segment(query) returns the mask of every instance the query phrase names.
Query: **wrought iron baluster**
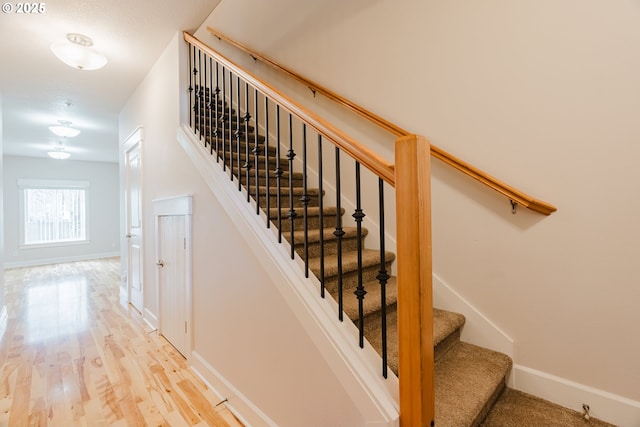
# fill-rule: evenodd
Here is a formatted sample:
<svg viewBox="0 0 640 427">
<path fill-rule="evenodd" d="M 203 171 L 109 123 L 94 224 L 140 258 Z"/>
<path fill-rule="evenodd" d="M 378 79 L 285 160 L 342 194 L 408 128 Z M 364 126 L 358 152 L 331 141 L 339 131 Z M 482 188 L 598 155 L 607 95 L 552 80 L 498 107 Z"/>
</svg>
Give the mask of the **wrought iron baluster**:
<svg viewBox="0 0 640 427">
<path fill-rule="evenodd" d="M 204 141 L 204 147 L 207 148 L 207 134 L 208 136 L 207 128 L 208 106 L 207 99 L 208 93 L 208 89 L 206 86 L 208 74 L 207 63 L 207 56 L 205 53 L 204 57 L 204 61 L 203 74 L 204 84 L 201 89 L 203 94 L 202 96 L 203 100 L 201 113 L 203 117 L 202 118 L 203 125 L 201 131 L 201 137 Z"/>
<path fill-rule="evenodd" d="M 234 165 L 233 156 L 233 146 L 232 148 L 234 138 L 233 137 L 233 91 L 233 76 L 230 70 L 229 77 L 229 85 L 230 99 L 228 121 L 229 119 L 229 162 L 230 178 L 232 182 L 234 179 L 233 169 Z"/>
<path fill-rule="evenodd" d="M 235 132 L 236 142 L 237 175 L 238 185 L 238 191 L 241 191 L 242 187 L 242 182 L 241 159 L 240 155 L 241 151 L 241 139 L 242 135 L 241 126 L 241 83 L 240 76 L 237 76 L 237 97 L 236 101 L 237 105 L 236 122 L 236 128 Z M 245 110 L 248 108 L 245 104 Z"/>
<path fill-rule="evenodd" d="M 288 216 L 290 224 L 290 254 L 292 260 L 295 256 L 294 220 L 298 216 L 294 208 L 293 185 L 293 180 L 292 175 L 294 167 L 293 166 L 293 162 L 296 155 L 293 148 L 293 137 L 292 114 L 289 112 L 288 119 L 289 141 L 289 149 L 287 153 L 288 165 L 289 169 L 288 173 L 289 179 L 289 212 Z"/>
<path fill-rule="evenodd" d="M 214 73 L 213 68 L 213 58 L 209 56 L 209 85 L 208 89 L 209 95 L 209 153 L 213 155 L 213 139 L 215 138 L 214 134 L 216 133 L 216 126 L 214 125 L 215 103 L 217 102 L 217 98 L 213 84 L 213 77 Z"/>
<path fill-rule="evenodd" d="M 251 187 L 250 182 L 250 174 L 252 165 L 250 159 L 249 129 L 249 122 L 251 118 L 251 114 L 249 112 L 249 85 L 245 81 L 245 113 L 244 118 L 245 124 L 245 128 L 244 132 L 245 136 L 245 161 L 244 165 L 245 169 L 245 184 L 247 188 L 247 202 L 250 202 L 250 192 Z"/>
<path fill-rule="evenodd" d="M 342 228 L 341 207 L 341 191 L 340 168 L 340 151 L 337 146 L 335 149 L 336 197 L 336 226 L 333 234 L 336 236 L 337 252 L 337 261 L 338 299 L 338 311 L 339 320 L 343 322 L 343 289 L 342 266 L 342 238 L 345 233 Z"/>
<path fill-rule="evenodd" d="M 385 240 L 385 220 L 384 197 L 384 182 L 382 178 L 379 178 L 379 191 L 380 241 L 380 268 L 379 273 L 376 277 L 380 283 L 381 291 L 381 328 L 382 350 L 382 374 L 385 379 L 388 375 L 387 370 L 388 361 L 387 360 L 388 355 L 387 346 L 387 315 L 386 292 L 386 286 L 390 277 L 386 269 Z"/>
<path fill-rule="evenodd" d="M 319 278 L 321 285 L 321 297 L 325 298 L 325 272 L 324 249 L 324 224 L 323 201 L 323 168 L 322 135 L 318 133 L 318 186 L 319 198 L 318 202 L 319 210 L 319 229 L 321 230 L 320 235 L 320 278 Z"/>
<path fill-rule="evenodd" d="M 303 194 L 300 200 L 303 204 L 304 240 L 304 253 L 305 277 L 309 278 L 309 238 L 308 234 L 309 230 L 308 219 L 308 206 L 310 201 L 310 197 L 308 193 L 307 176 L 307 145 L 306 124 L 302 123 L 302 159 L 303 167 L 302 165 L 303 173 Z M 292 175 L 292 171 L 290 171 L 290 178 Z M 292 223 L 292 230 L 293 228 L 293 221 Z"/>
<path fill-rule="evenodd" d="M 254 156 L 255 193 L 256 209 L 256 214 L 259 214 L 260 210 L 260 201 L 259 190 L 260 180 L 259 176 L 260 172 L 259 165 L 259 140 L 258 136 L 259 120 L 259 100 L 258 91 L 256 88 L 254 91 L 254 144 L 253 152 Z"/>
<path fill-rule="evenodd" d="M 219 65 L 216 60 L 215 75 L 215 105 L 214 103 L 215 111 L 215 121 L 212 122 L 212 126 L 214 129 L 215 144 L 216 160 L 218 163 L 220 158 L 219 153 L 219 122 L 220 118 L 219 111 L 220 96 L 219 79 Z M 212 155 L 214 149 L 212 144 L 211 150 Z"/>
<path fill-rule="evenodd" d="M 203 122 L 202 118 L 203 108 L 203 99 L 202 76 L 202 72 L 199 70 L 202 70 L 202 52 L 199 48 L 198 53 L 198 83 L 199 81 L 198 94 L 199 99 L 198 106 L 198 122 L 199 138 L 202 139 L 202 132 L 203 134 L 202 128 Z"/>
<path fill-rule="evenodd" d="M 356 186 L 356 209 L 353 215 L 356 222 L 357 236 L 357 252 L 358 274 L 358 284 L 354 293 L 358 300 L 358 316 L 359 344 L 362 349 L 364 345 L 364 308 L 363 303 L 366 292 L 363 282 L 362 261 L 362 222 L 365 215 L 362 209 L 361 202 L 361 187 L 360 164 L 357 160 L 355 164 Z"/>
<path fill-rule="evenodd" d="M 221 149 L 222 153 L 223 171 L 226 171 L 226 139 L 227 135 L 226 130 L 226 117 L 227 113 L 225 110 L 224 105 L 227 101 L 226 90 L 226 69 L 223 65 L 222 70 L 222 96 L 223 102 L 222 113 L 220 117 L 222 140 L 222 145 Z"/>
<path fill-rule="evenodd" d="M 281 144 L 280 127 L 280 106 L 276 103 L 276 167 L 275 171 L 276 179 L 276 188 L 277 192 L 276 197 L 277 212 L 278 230 L 278 242 L 281 243 L 282 241 L 282 215 L 281 208 L 282 210 L 281 199 L 281 177 L 283 173 L 280 163 L 280 148 Z"/>
<path fill-rule="evenodd" d="M 269 229 L 271 224 L 270 199 L 270 173 L 271 173 L 269 165 L 269 143 L 270 139 L 269 126 L 269 100 L 267 96 L 265 96 L 265 141 L 264 145 L 265 163 L 265 187 L 266 191 L 265 195 L 266 207 L 266 225 Z"/>
<path fill-rule="evenodd" d="M 194 113 L 195 109 L 194 90 L 193 83 L 194 85 L 195 64 L 195 46 L 193 46 L 193 49 L 189 49 L 189 69 L 188 67 L 189 75 L 189 85 L 188 89 L 189 95 L 189 124 L 192 131 L 195 129 Z M 192 62 L 194 63 L 193 67 L 192 71 Z"/>
</svg>

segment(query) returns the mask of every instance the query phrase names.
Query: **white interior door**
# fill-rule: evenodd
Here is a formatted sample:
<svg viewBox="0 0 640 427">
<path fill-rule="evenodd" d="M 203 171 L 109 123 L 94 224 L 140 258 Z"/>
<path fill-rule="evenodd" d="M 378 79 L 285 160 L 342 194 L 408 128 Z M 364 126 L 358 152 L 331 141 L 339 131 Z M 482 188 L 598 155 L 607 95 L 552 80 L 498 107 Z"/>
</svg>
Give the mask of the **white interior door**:
<svg viewBox="0 0 640 427">
<path fill-rule="evenodd" d="M 142 231 L 143 218 L 142 213 L 142 132 L 140 128 L 124 142 L 124 158 L 126 181 L 125 185 L 126 225 L 127 251 L 127 278 L 128 302 L 142 313 L 143 309 L 143 272 Z"/>
<path fill-rule="evenodd" d="M 188 356 L 189 349 L 188 342 L 189 331 L 188 312 L 187 262 L 187 224 L 185 215 L 158 216 L 158 277 L 160 297 L 160 332 L 183 356 Z"/>
</svg>

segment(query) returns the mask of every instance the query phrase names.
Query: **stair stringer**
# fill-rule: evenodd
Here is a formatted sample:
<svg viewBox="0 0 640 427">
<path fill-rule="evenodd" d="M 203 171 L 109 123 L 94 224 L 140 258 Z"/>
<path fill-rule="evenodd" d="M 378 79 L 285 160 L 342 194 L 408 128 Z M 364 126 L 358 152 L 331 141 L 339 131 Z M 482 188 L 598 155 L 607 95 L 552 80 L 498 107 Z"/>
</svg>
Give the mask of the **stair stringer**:
<svg viewBox="0 0 640 427">
<path fill-rule="evenodd" d="M 297 255 L 295 261 L 290 259 L 288 242 L 278 243 L 274 228 L 265 228 L 266 215 L 256 215 L 255 203 L 246 203 L 246 191 L 239 192 L 236 183 L 230 180 L 229 176 L 203 148 L 201 142 L 185 124 L 177 129 L 177 139 L 214 195 L 221 203 L 229 217 L 237 227 L 272 280 L 278 286 L 278 290 L 322 356 L 332 368 L 359 411 L 368 419 L 367 426 L 397 426 L 399 422 L 398 378 L 390 371 L 387 380 L 381 376 L 381 358 L 367 341 L 364 348 L 358 348 L 358 330 L 351 321 L 339 322 L 337 318 L 337 305 L 329 294 L 324 300 L 320 296 L 320 282 L 314 277 L 305 278 L 303 262 Z M 245 402 L 248 410 L 256 407 L 250 402 Z M 224 379 L 220 378 L 221 385 L 226 386 Z"/>
</svg>

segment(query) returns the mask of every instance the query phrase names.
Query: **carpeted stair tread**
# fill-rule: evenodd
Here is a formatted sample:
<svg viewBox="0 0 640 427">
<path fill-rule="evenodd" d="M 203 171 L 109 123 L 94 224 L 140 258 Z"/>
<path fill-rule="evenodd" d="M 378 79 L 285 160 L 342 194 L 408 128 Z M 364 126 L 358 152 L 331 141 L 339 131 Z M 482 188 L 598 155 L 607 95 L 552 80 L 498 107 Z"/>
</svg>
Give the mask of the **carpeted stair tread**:
<svg viewBox="0 0 640 427">
<path fill-rule="evenodd" d="M 364 287 L 367 292 L 363 300 L 363 310 L 364 318 L 381 311 L 381 289 L 380 282 L 376 280 L 365 283 Z M 344 296 L 343 310 L 348 317 L 355 322 L 358 320 L 359 306 L 357 297 L 352 293 Z M 386 304 L 391 312 L 391 306 L 395 305 L 397 301 L 397 282 L 395 277 L 391 277 L 386 284 Z M 373 331 L 380 328 L 370 327 L 368 329 Z"/>
<path fill-rule="evenodd" d="M 460 314 L 444 310 L 433 308 L 434 326 L 433 332 L 434 344 L 434 360 L 437 361 L 442 357 L 454 346 L 460 341 L 461 329 L 465 322 L 464 316 Z"/>
<path fill-rule="evenodd" d="M 357 271 L 358 267 L 357 252 L 353 251 L 342 253 L 342 265 L 343 273 L 353 271 Z M 364 249 L 362 252 L 362 264 L 363 268 L 374 266 L 380 264 L 380 251 L 376 250 Z M 325 269 L 325 278 L 326 278 L 336 275 L 338 271 L 338 262 L 337 255 L 329 255 L 325 257 L 324 265 Z M 309 266 L 312 271 L 316 272 L 320 272 L 320 257 L 309 259 Z M 395 255 L 391 252 L 386 252 L 386 262 L 389 263 L 395 259 Z"/>
<path fill-rule="evenodd" d="M 238 161 L 237 151 L 235 146 L 231 146 L 231 157 L 228 145 L 227 147 L 218 146 L 216 151 L 214 143 L 214 152 L 217 152 L 218 156 L 228 165 L 233 160 L 234 165 L 237 165 Z M 268 156 L 268 163 L 270 168 L 275 169 L 278 165 L 282 171 L 287 171 L 289 167 L 288 159 L 284 158 L 280 158 L 280 162 L 279 164 L 274 156 Z M 245 150 L 241 150 L 239 159 L 241 166 L 247 161 L 246 152 Z M 258 162 L 262 169 L 265 163 L 265 157 L 263 153 L 258 153 Z M 256 155 L 250 151 L 249 158 L 250 163 L 253 167 L 255 160 Z"/>
<path fill-rule="evenodd" d="M 304 189 L 301 187 L 293 187 L 291 192 L 294 197 L 301 197 L 304 193 Z M 281 184 L 279 192 L 282 196 L 288 196 L 290 191 L 288 185 Z M 320 191 L 316 188 L 308 188 L 306 194 L 312 197 L 317 197 Z M 269 194 L 273 196 L 278 194 L 278 187 L 275 185 L 269 185 Z M 258 188 L 259 188 L 260 194 L 265 194 L 267 187 L 261 184 Z M 284 206 L 287 212 L 288 214 L 288 206 Z M 296 208 L 296 212 L 298 211 Z"/>
<path fill-rule="evenodd" d="M 455 337 L 451 342 L 451 347 L 459 342 L 459 332 L 464 322 L 464 317 L 460 314 L 434 308 L 433 311 L 434 335 L 434 344 L 435 360 L 439 360 L 444 355 L 448 349 L 442 349 L 442 343 L 450 339 L 450 337 Z M 387 293 L 388 308 L 387 333 L 388 359 L 388 366 L 396 375 L 398 371 L 397 359 L 398 349 L 397 308 L 395 304 L 397 300 L 397 287 L 396 278 L 392 277 L 389 281 L 391 285 Z M 372 327 L 365 329 L 365 335 L 372 346 L 380 353 L 382 348 L 381 331 L 381 326 L 375 325 Z"/>
<path fill-rule="evenodd" d="M 337 207 L 323 207 L 322 214 L 323 212 L 323 216 L 335 217 L 337 213 Z M 314 216 L 320 216 L 320 208 L 317 206 L 309 206 L 307 209 L 307 214 L 309 217 Z M 269 210 L 270 214 L 270 218 L 277 217 L 278 213 L 278 207 L 271 207 Z M 281 214 L 284 218 L 288 213 L 288 208 L 283 207 L 281 210 Z M 299 217 L 302 217 L 303 210 L 301 210 Z M 342 214 L 344 213 L 344 209 L 341 209 Z"/>
<path fill-rule="evenodd" d="M 238 166 L 236 161 L 231 171 L 236 178 L 240 174 L 244 185 L 246 182 L 246 176 L 247 168 L 245 168 L 243 162 L 238 169 Z M 256 176 L 253 162 L 249 171 L 249 178 L 251 185 L 251 189 L 252 193 L 255 192 L 255 188 Z M 266 187 L 266 174 L 263 169 L 261 164 L 258 173 L 258 182 L 261 187 Z M 302 174 L 298 173 L 293 173 L 291 177 L 294 183 L 294 187 L 302 187 Z M 277 177 L 273 171 L 269 171 L 269 186 L 275 186 Z M 286 184 L 288 190 L 289 176 L 288 171 L 282 171 L 281 182 Z"/>
<path fill-rule="evenodd" d="M 615 427 L 615 426 L 593 418 L 586 420 L 581 413 L 571 410 L 537 397 L 510 388 L 506 388 L 493 407 L 481 425 L 483 427 L 520 427 L 524 426 L 531 427 Z"/>
<path fill-rule="evenodd" d="M 461 314 L 444 310 L 433 308 L 434 326 L 433 334 L 434 346 L 436 346 L 445 339 L 457 329 L 461 328 L 465 322 L 465 317 Z"/>
<path fill-rule="evenodd" d="M 463 342 L 459 342 L 435 363 L 435 417 L 436 425 L 440 427 L 449 427 L 478 426 L 485 416 L 493 403 L 505 387 L 505 378 L 513 365 L 510 358 L 504 354 Z"/>
<path fill-rule="evenodd" d="M 326 256 L 338 253 L 337 237 L 333 233 L 334 228 L 326 228 L 321 230 L 317 228 L 308 230 L 305 247 L 305 235 L 304 228 L 295 230 L 296 225 L 294 222 L 294 246 L 297 253 L 304 258 L 309 258 L 320 257 L 322 252 Z M 342 247 L 343 253 L 349 251 L 357 251 L 359 240 L 364 248 L 364 240 L 368 232 L 364 227 L 359 235 L 356 227 L 343 227 L 344 234 L 342 237 Z M 282 235 L 288 242 L 291 242 L 291 222 L 282 225 L 283 230 Z"/>
<path fill-rule="evenodd" d="M 337 237 L 332 233 L 336 230 L 332 228 L 326 228 L 322 230 L 323 242 L 326 244 L 335 244 Z M 321 229 L 309 229 L 307 235 L 307 239 L 309 244 L 317 243 L 320 241 Z M 357 237 L 357 227 L 343 227 L 344 234 L 343 239 L 352 238 Z M 294 244 L 299 245 L 303 245 L 305 240 L 304 230 L 296 230 L 294 233 Z M 362 237 L 365 238 L 369 231 L 365 228 L 362 228 Z M 289 229 L 283 230 L 283 234 L 288 238 L 290 234 Z M 295 211 L 299 214 L 298 210 Z"/>
</svg>

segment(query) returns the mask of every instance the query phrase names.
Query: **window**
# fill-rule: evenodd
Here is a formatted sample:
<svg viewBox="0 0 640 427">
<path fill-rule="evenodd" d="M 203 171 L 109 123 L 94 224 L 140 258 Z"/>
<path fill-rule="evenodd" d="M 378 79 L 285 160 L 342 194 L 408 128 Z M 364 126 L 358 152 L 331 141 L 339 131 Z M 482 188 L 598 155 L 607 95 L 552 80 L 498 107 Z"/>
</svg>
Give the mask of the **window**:
<svg viewBox="0 0 640 427">
<path fill-rule="evenodd" d="M 87 216 L 88 182 L 82 181 L 54 181 L 32 180 L 19 180 L 22 212 L 22 242 L 25 246 L 34 245 L 45 245 L 87 241 Z"/>
</svg>

